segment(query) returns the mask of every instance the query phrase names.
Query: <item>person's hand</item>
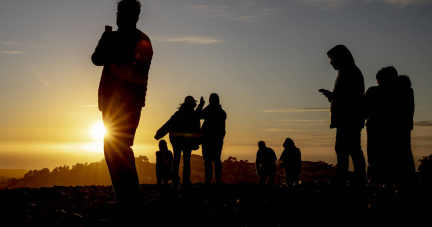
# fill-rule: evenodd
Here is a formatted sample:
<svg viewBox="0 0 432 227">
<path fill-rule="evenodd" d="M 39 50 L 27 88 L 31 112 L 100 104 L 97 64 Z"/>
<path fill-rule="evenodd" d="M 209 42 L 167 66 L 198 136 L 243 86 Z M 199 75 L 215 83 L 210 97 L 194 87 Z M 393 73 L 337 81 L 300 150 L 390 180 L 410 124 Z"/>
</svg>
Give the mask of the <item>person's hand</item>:
<svg viewBox="0 0 432 227">
<path fill-rule="evenodd" d="M 319 92 L 323 93 L 323 94 L 329 101 L 330 103 L 331 101 L 333 92 L 332 94 L 332 92 L 325 89 L 319 89 Z"/>
<path fill-rule="evenodd" d="M 205 99 L 204 101 L 203 95 L 200 99 L 200 104 L 204 105 L 205 103 Z"/>
</svg>

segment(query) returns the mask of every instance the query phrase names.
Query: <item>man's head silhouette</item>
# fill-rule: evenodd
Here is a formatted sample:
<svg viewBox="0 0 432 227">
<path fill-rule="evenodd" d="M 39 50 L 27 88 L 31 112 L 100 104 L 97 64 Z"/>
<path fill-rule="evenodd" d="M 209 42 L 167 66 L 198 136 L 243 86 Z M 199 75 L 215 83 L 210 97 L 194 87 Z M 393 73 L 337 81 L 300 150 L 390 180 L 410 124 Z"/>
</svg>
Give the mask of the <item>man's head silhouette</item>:
<svg viewBox="0 0 432 227">
<path fill-rule="evenodd" d="M 258 145 L 259 149 L 263 149 L 266 148 L 266 145 L 264 141 L 259 141 Z"/>
<path fill-rule="evenodd" d="M 215 105 L 219 105 L 220 103 L 219 97 L 217 93 L 213 93 L 210 95 L 209 102 L 209 103 Z"/>
<path fill-rule="evenodd" d="M 137 0 L 121 0 L 118 2 L 117 13 L 117 19 L 116 23 L 119 28 L 124 28 L 135 27 L 138 21 L 140 12 L 141 10 L 141 3 Z"/>
<path fill-rule="evenodd" d="M 167 146 L 167 142 L 164 140 L 160 140 L 159 145 L 159 149 L 162 150 L 168 150 Z"/>
<path fill-rule="evenodd" d="M 376 78 L 378 85 L 385 85 L 383 86 L 393 85 L 396 81 L 398 77 L 398 73 L 396 69 L 392 66 L 388 66 L 388 67 L 383 68 L 377 72 Z"/>
</svg>

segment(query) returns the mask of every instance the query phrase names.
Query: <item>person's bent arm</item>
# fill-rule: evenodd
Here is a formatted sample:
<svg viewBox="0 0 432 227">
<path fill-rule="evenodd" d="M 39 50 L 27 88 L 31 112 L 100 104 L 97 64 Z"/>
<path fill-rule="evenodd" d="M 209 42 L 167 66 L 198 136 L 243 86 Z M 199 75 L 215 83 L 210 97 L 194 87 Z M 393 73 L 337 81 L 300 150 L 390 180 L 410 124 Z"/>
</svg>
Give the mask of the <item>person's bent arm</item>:
<svg viewBox="0 0 432 227">
<path fill-rule="evenodd" d="M 104 66 L 108 61 L 108 34 L 109 33 L 105 32 L 99 41 L 94 53 L 93 53 L 91 58 L 94 65 L 99 66 Z"/>
</svg>

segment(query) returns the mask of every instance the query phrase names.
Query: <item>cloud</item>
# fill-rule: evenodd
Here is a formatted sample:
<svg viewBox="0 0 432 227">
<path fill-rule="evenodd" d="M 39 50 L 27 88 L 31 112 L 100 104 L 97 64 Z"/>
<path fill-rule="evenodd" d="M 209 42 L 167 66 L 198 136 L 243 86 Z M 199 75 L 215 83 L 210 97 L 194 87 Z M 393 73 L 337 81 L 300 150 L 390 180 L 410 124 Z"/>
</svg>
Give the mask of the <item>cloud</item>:
<svg viewBox="0 0 432 227">
<path fill-rule="evenodd" d="M 283 119 L 285 120 L 280 120 L 278 121 L 289 122 L 327 122 L 330 120 L 326 119 L 313 120 L 297 119 L 291 119 L 287 120 Z"/>
<path fill-rule="evenodd" d="M 319 9 L 320 10 L 330 10 L 339 8 L 349 3 L 351 1 L 347 0 L 300 0 L 298 1 L 308 6 Z"/>
<path fill-rule="evenodd" d="M 262 112 L 267 113 L 282 113 L 299 112 L 314 112 L 329 111 L 329 108 L 290 108 L 292 109 L 288 109 L 272 110 L 261 110 Z"/>
<path fill-rule="evenodd" d="M 396 6 L 400 8 L 402 8 L 409 5 L 417 3 L 423 3 L 430 0 L 369 0 L 368 2 L 378 1 L 381 2 L 385 2 Z"/>
<path fill-rule="evenodd" d="M 184 36 L 182 37 L 172 38 L 161 40 L 161 42 L 181 42 L 193 44 L 207 45 L 210 44 L 218 44 L 223 42 L 224 41 L 216 38 L 210 37 L 188 36 Z"/>
<path fill-rule="evenodd" d="M 243 0 L 241 1 L 220 1 L 219 0 L 220 4 L 214 5 L 210 4 L 192 5 L 187 6 L 187 7 L 195 10 L 207 17 L 214 17 L 222 19 L 228 19 L 240 21 L 254 21 L 258 19 L 280 15 L 283 11 L 283 9 L 275 7 L 271 7 L 266 1 Z"/>
<path fill-rule="evenodd" d="M 3 45 L 10 46 L 15 46 L 19 45 L 19 42 L 11 41 L 9 42 L 3 42 Z"/>
<path fill-rule="evenodd" d="M 42 49 L 46 47 L 42 45 L 28 44 L 22 44 L 21 42 L 13 41 L 9 41 L 7 42 L 6 42 L 1 43 L 5 46 L 14 46 L 27 48 L 38 49 Z"/>
<path fill-rule="evenodd" d="M 0 53 L 3 54 L 13 55 L 16 54 L 22 54 L 26 52 L 20 51 L 3 51 L 1 52 Z"/>
<path fill-rule="evenodd" d="M 263 130 L 266 130 L 264 131 L 273 132 L 281 132 L 296 131 L 305 131 L 303 130 L 294 130 L 288 129 L 272 128 L 267 128 Z"/>
<path fill-rule="evenodd" d="M 414 126 L 423 127 L 432 127 L 432 121 L 416 121 L 414 124 Z"/>
<path fill-rule="evenodd" d="M 355 2 L 352 0 L 296 0 L 299 2 L 305 5 L 322 10 L 332 10 L 340 8 L 353 2 Z M 401 8 L 405 7 L 409 5 L 419 3 L 423 3 L 431 0 L 360 0 L 365 3 L 382 2 Z"/>
</svg>

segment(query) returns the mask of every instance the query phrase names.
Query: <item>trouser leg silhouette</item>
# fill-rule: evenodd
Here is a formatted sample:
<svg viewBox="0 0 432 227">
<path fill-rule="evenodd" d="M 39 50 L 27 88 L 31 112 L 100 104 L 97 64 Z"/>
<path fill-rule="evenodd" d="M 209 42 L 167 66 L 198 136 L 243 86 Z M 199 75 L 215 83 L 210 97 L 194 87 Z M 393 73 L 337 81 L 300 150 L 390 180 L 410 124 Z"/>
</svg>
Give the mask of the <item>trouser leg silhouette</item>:
<svg viewBox="0 0 432 227">
<path fill-rule="evenodd" d="M 354 168 L 354 172 L 355 178 L 353 183 L 361 185 L 365 183 L 366 177 L 365 171 L 366 167 L 364 155 L 361 149 L 361 129 L 351 128 L 337 128 L 336 137 L 336 143 L 335 148 L 337 156 L 337 174 L 340 182 L 346 181 L 349 167 L 349 156 L 351 156 L 353 162 Z"/>
<path fill-rule="evenodd" d="M 136 202 L 139 190 L 139 181 L 136 169 L 134 154 L 131 148 L 133 144 L 134 136 L 140 119 L 141 107 L 137 108 L 121 108 L 114 113 L 107 111 L 103 111 L 103 117 L 105 126 L 107 130 L 107 134 L 104 139 L 104 153 L 116 197 L 117 202 L 121 204 L 127 204 Z"/>
<path fill-rule="evenodd" d="M 190 183 L 190 164 L 191 150 L 185 149 L 181 146 L 175 146 L 173 145 L 174 154 L 173 167 L 173 185 L 180 185 L 179 169 L 181 157 L 182 151 L 183 153 L 183 183 Z"/>
<path fill-rule="evenodd" d="M 214 164 L 216 181 L 220 182 L 221 181 L 222 169 L 221 154 L 223 145 L 223 141 L 217 140 L 212 140 L 206 139 L 208 140 L 204 140 L 202 147 L 205 170 L 205 172 L 206 182 L 210 182 L 213 178 L 213 162 Z"/>
</svg>

